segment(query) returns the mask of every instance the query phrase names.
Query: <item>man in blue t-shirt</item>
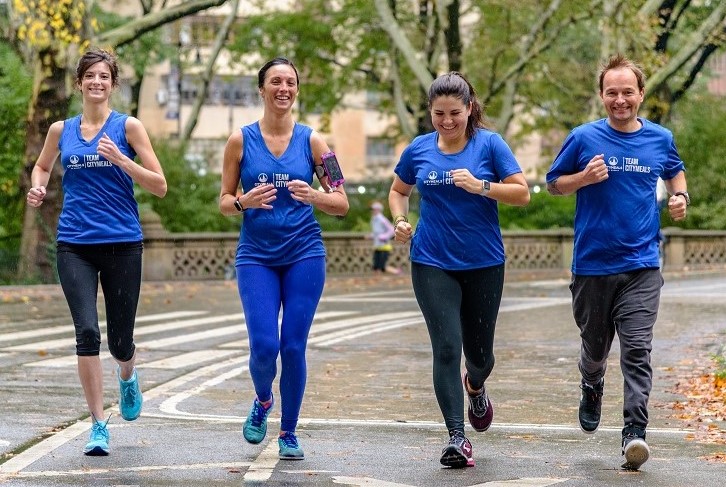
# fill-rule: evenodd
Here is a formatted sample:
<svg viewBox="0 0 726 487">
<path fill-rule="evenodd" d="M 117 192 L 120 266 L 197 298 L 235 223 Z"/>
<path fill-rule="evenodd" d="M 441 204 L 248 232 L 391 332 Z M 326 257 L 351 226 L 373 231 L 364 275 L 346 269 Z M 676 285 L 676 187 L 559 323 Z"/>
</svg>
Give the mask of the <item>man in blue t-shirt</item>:
<svg viewBox="0 0 726 487">
<path fill-rule="evenodd" d="M 578 366 L 582 376 L 579 415 L 580 428 L 586 433 L 593 434 L 599 425 L 607 359 L 616 332 L 619 338 L 621 354 L 620 363 L 624 379 L 624 427 L 622 433 L 623 469 L 637 469 L 649 458 L 649 448 L 645 440 L 648 418 L 647 403 L 652 386 L 651 345 L 663 280 L 659 267 L 659 215 L 656 191 L 658 179 L 662 178 L 670 195 L 667 205 L 671 218 L 676 221 L 684 220 L 690 200 L 687 190 L 684 165 L 678 154 L 670 131 L 636 115 L 644 97 L 645 78 L 640 67 L 622 55 L 610 57 L 599 73 L 599 94 L 608 117 L 575 128 L 568 136 L 546 177 L 548 190 L 553 195 L 576 194 L 575 231 L 571 289 L 573 300 L 573 312 L 581 337 L 581 350 Z"/>
</svg>

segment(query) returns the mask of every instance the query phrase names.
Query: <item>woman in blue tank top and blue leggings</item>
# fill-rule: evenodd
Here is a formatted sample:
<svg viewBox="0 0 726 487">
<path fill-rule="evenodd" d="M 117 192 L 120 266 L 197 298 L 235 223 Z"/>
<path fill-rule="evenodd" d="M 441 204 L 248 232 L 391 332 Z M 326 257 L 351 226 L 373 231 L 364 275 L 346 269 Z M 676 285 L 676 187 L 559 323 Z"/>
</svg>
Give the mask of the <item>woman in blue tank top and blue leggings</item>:
<svg viewBox="0 0 726 487">
<path fill-rule="evenodd" d="M 115 58 L 107 51 L 92 48 L 80 58 L 76 73 L 76 86 L 82 94 L 83 109 L 80 115 L 50 125 L 44 146 L 31 174 L 31 188 L 27 196 L 29 206 L 40 207 L 46 195 L 46 186 L 59 152 L 63 169 L 63 205 L 57 228 L 57 266 L 60 282 L 74 322 L 79 376 L 92 419 L 90 438 L 84 449 L 85 455 L 109 455 L 107 421 L 102 421 L 104 412 L 102 363 L 99 356 L 101 339 L 96 305 L 99 280 L 102 287 L 106 309 L 108 349 L 118 364 L 117 374 L 120 388 L 119 410 L 123 418 L 131 422 L 141 414 L 142 398 L 135 367 L 136 351 L 133 336 L 142 272 L 143 237 L 134 192 L 134 182 L 157 197 L 164 197 L 167 187 L 163 172 L 145 129 L 139 120 L 111 109 L 108 100 L 118 84 L 118 68 Z M 133 161 L 138 154 L 141 164 Z"/>
<path fill-rule="evenodd" d="M 235 261 L 239 292 L 246 321 L 250 349 L 249 368 L 256 394 L 243 428 L 244 439 L 253 444 L 261 443 L 267 432 L 267 418 L 274 405 L 272 384 L 277 374 L 277 357 L 281 359 L 280 389 L 281 401 L 281 429 L 278 440 L 280 459 L 299 460 L 305 458 L 295 433 L 306 382 L 306 347 L 308 335 L 323 288 L 325 277 L 325 254 L 320 227 L 314 216 L 313 207 L 332 215 L 345 216 L 349 207 L 343 185 L 330 188 L 327 176 L 321 179 L 323 191 L 311 187 L 315 164 L 321 164 L 321 156 L 330 149 L 319 133 L 293 120 L 292 109 L 299 90 L 299 76 L 293 64 L 285 58 L 275 58 L 264 65 L 258 73 L 258 88 L 264 104 L 262 119 L 233 132 L 225 146 L 219 207 L 224 215 L 244 215 Z M 277 319 L 281 308 L 283 313 L 280 326 Z"/>
</svg>

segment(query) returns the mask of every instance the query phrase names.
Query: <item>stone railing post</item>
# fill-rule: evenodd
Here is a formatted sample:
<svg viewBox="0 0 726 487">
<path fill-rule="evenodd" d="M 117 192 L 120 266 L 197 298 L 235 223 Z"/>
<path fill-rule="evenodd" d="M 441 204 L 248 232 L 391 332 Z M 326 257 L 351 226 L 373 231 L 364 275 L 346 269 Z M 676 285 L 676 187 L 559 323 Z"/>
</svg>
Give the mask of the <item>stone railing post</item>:
<svg viewBox="0 0 726 487">
<path fill-rule="evenodd" d="M 160 281 L 172 279 L 172 241 L 170 233 L 163 228 L 159 215 L 152 210 L 148 205 L 141 205 L 139 209 L 142 228 L 144 236 L 144 246 L 142 276 L 143 281 Z"/>
<path fill-rule="evenodd" d="M 663 270 L 667 271 L 676 270 L 682 270 L 686 265 L 686 239 L 682 229 L 678 227 L 668 227 L 662 230 L 665 238 L 663 251 L 664 255 Z"/>
</svg>

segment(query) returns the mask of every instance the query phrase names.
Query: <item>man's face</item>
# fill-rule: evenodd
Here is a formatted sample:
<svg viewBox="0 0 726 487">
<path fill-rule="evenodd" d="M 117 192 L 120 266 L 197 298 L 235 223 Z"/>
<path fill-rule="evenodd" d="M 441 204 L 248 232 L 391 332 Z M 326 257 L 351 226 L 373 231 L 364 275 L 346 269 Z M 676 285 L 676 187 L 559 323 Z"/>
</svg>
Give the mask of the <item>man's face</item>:
<svg viewBox="0 0 726 487">
<path fill-rule="evenodd" d="M 628 128 L 628 125 L 636 120 L 639 108 L 644 96 L 644 91 L 638 88 L 638 82 L 635 74 L 630 68 L 620 68 L 606 72 L 603 79 L 603 88 L 600 96 L 608 115 L 609 120 L 612 126 L 616 128 Z"/>
</svg>

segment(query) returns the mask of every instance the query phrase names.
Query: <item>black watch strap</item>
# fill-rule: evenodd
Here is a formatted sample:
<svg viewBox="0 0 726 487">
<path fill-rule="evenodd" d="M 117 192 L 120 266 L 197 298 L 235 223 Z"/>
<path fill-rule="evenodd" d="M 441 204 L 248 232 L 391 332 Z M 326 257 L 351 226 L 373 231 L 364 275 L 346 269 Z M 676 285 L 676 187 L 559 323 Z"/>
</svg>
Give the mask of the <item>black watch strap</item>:
<svg viewBox="0 0 726 487">
<path fill-rule="evenodd" d="M 239 197 L 236 197 L 234 201 L 234 206 L 239 212 L 243 212 L 247 209 L 243 207 L 239 199 Z"/>
</svg>

